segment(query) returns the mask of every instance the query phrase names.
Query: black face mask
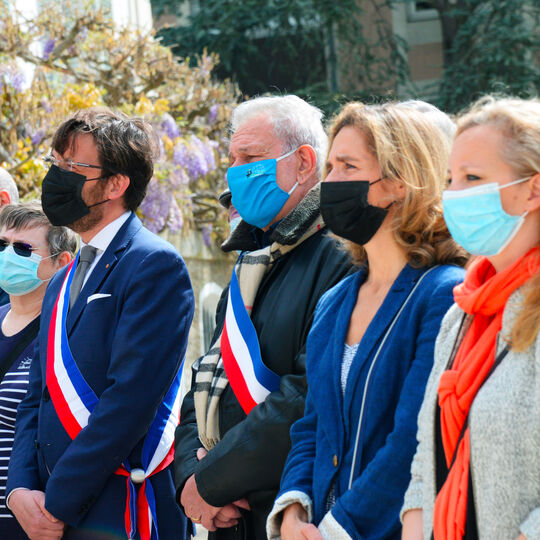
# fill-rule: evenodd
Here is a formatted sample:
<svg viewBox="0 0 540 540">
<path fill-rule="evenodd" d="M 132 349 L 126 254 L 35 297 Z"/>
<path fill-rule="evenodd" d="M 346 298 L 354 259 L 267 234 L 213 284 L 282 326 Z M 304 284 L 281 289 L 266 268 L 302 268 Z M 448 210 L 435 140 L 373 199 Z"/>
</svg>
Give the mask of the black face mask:
<svg viewBox="0 0 540 540">
<path fill-rule="evenodd" d="M 321 183 L 320 208 L 323 219 L 330 230 L 337 235 L 358 244 L 364 245 L 373 237 L 383 222 L 388 212 L 389 207 L 381 208 L 369 205 L 367 200 L 368 196 L 369 186 L 383 179 L 382 178 L 373 182 L 365 181 L 334 181 Z"/>
<path fill-rule="evenodd" d="M 57 226 L 64 226 L 75 222 L 89 213 L 91 207 L 108 202 L 108 199 L 89 206 L 84 201 L 82 197 L 82 189 L 85 182 L 92 180 L 100 180 L 109 177 L 110 175 L 87 179 L 84 175 L 62 169 L 52 164 L 42 183 L 42 193 L 41 198 L 43 210 L 52 225 Z"/>
</svg>

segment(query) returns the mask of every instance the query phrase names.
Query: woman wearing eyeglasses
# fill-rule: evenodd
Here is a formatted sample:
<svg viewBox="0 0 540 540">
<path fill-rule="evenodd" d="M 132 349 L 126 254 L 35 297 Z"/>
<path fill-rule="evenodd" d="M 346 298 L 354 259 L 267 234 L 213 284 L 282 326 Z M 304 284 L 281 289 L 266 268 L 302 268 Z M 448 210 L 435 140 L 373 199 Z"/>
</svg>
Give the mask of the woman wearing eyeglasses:
<svg viewBox="0 0 540 540">
<path fill-rule="evenodd" d="M 8 466 L 14 435 L 14 428 L 17 409 L 27 390 L 29 370 L 32 362 L 42 303 L 47 283 L 56 271 L 70 262 L 77 248 L 77 241 L 73 232 L 64 227 L 53 227 L 44 214 L 38 202 L 4 206 L 0 212 L 0 287 L 9 294 L 10 303 L 0 307 L 0 538 L 12 540 L 27 540 L 27 536 L 6 507 L 4 500 Z M 55 525 L 44 517 L 44 529 Z"/>
</svg>

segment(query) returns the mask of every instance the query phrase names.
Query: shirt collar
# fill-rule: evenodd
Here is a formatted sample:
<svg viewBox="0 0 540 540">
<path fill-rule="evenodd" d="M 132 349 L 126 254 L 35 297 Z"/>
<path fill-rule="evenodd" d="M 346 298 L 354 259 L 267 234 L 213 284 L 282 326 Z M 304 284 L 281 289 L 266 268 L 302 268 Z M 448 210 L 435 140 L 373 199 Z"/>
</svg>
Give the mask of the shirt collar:
<svg viewBox="0 0 540 540">
<path fill-rule="evenodd" d="M 101 230 L 86 244 L 81 240 L 81 246 L 88 245 L 97 248 L 98 252 L 102 252 L 106 250 L 122 226 L 127 220 L 131 214 L 131 211 L 127 211 L 107 225 Z"/>
</svg>

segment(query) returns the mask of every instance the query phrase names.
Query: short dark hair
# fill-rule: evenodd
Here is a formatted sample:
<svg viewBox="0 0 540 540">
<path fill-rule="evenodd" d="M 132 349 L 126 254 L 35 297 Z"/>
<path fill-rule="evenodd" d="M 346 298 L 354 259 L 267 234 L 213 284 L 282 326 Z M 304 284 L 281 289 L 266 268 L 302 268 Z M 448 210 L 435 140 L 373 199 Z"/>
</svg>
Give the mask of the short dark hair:
<svg viewBox="0 0 540 540">
<path fill-rule="evenodd" d="M 120 174 L 127 176 L 130 180 L 130 184 L 124 194 L 124 203 L 127 209 L 134 211 L 138 208 L 145 196 L 148 184 L 153 174 L 153 164 L 159 152 L 159 147 L 156 134 L 151 126 L 140 118 L 128 116 L 104 107 L 94 107 L 79 111 L 60 125 L 53 137 L 52 146 L 59 154 L 63 155 L 69 145 L 73 146 L 79 134 L 91 134 L 96 144 L 100 163 L 104 172 L 104 176 Z"/>
<path fill-rule="evenodd" d="M 74 257 L 78 246 L 77 235 L 67 227 L 61 226 L 53 226 L 48 219 L 42 209 L 40 202 L 36 201 L 30 201 L 17 204 L 9 204 L 2 207 L 0 211 L 0 228 L 21 230 L 43 226 L 47 228 L 47 232 L 46 236 L 49 250 L 52 260 L 56 260 L 60 253 L 67 251 Z"/>
</svg>

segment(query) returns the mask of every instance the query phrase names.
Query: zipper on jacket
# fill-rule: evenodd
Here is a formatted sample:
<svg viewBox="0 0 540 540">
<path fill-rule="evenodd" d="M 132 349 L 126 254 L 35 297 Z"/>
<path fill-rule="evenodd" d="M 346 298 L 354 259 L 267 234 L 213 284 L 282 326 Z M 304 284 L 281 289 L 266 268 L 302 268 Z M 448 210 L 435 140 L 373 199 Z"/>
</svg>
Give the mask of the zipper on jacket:
<svg viewBox="0 0 540 540">
<path fill-rule="evenodd" d="M 367 393 L 369 383 L 374 366 L 380 355 L 380 353 L 399 317 L 411 298 L 413 294 L 425 277 L 438 266 L 434 266 L 426 271 L 418 280 L 403 303 L 384 336 L 375 354 L 369 369 L 364 386 L 362 401 L 359 417 L 352 462 L 348 486 L 349 491 L 351 489 L 354 478 L 354 474 L 356 463 L 360 434 L 363 421 L 363 417 Z"/>
</svg>

